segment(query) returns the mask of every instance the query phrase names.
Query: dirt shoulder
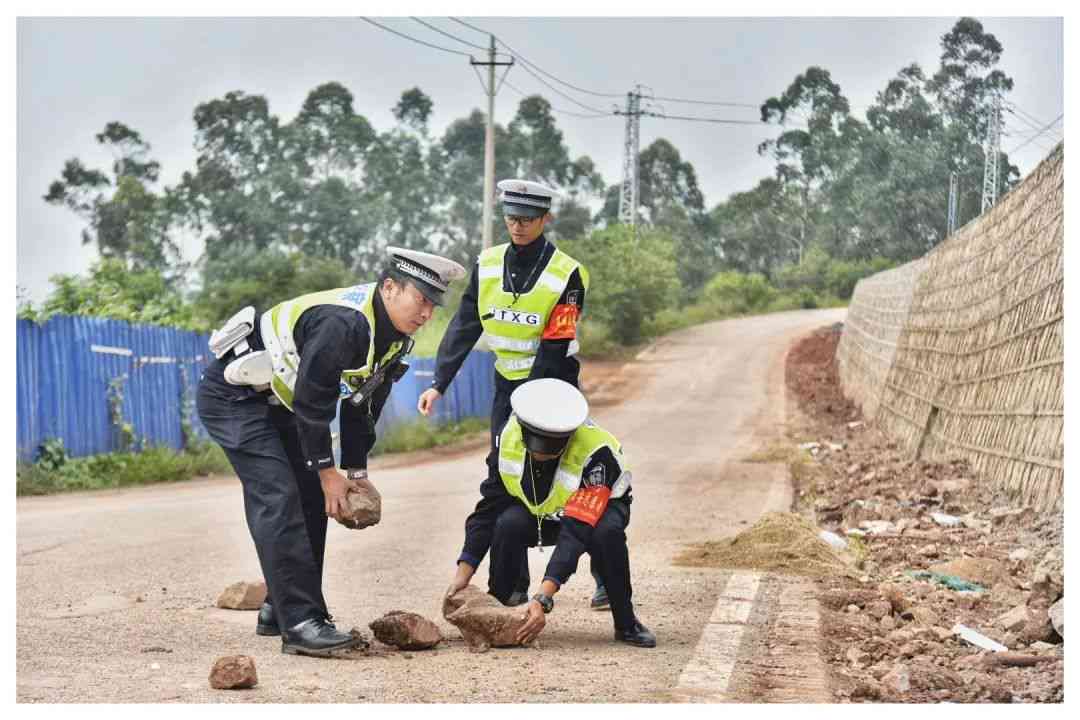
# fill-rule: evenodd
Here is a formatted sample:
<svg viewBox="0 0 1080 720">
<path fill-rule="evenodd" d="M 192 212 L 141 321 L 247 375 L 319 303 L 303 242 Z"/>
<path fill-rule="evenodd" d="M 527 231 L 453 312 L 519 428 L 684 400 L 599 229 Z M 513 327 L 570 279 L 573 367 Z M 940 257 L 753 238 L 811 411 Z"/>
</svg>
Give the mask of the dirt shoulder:
<svg viewBox="0 0 1080 720">
<path fill-rule="evenodd" d="M 796 510 L 820 527 L 841 537 L 856 558 L 857 579 L 840 575 L 820 583 L 822 654 L 829 664 L 830 684 L 836 702 L 1061 702 L 1064 698 L 1064 641 L 1051 618 L 1063 605 L 1063 515 L 1040 515 L 992 488 L 963 461 L 913 462 L 903 456 L 895 443 L 862 418 L 860 410 L 844 397 L 836 374 L 835 351 L 841 332 L 837 326 L 815 332 L 798 343 L 788 355 L 786 377 L 790 402 L 787 452 L 796 486 Z M 956 636 L 958 623 L 1006 647 L 1007 652 L 986 651 Z"/>
</svg>

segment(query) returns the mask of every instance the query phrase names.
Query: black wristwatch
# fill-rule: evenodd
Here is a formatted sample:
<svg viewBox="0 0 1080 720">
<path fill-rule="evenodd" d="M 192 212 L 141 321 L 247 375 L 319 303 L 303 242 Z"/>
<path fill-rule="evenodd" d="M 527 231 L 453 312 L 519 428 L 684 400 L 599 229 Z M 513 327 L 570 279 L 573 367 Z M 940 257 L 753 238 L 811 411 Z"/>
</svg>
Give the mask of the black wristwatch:
<svg viewBox="0 0 1080 720">
<path fill-rule="evenodd" d="M 540 604 L 544 613 L 547 614 L 551 612 L 554 606 L 554 601 L 551 596 L 543 593 L 537 593 L 531 598 Z"/>
</svg>

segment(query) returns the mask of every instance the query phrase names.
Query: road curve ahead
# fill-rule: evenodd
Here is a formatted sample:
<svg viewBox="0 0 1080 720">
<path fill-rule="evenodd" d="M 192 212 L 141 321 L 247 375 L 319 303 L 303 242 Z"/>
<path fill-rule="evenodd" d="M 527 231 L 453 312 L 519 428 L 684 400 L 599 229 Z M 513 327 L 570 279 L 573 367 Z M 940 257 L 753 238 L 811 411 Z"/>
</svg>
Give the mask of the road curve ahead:
<svg viewBox="0 0 1080 720">
<path fill-rule="evenodd" d="M 783 422 L 783 355 L 794 339 L 811 330 L 844 319 L 843 309 L 793 312 L 723 321 L 683 330 L 664 338 L 624 369 L 622 403 L 594 407 L 593 418 L 621 439 L 634 468 L 634 501 L 628 534 L 637 615 L 658 635 L 658 648 L 647 650 L 613 644 L 610 614 L 587 610 L 592 587 L 587 558 L 559 595 L 537 647 L 469 652 L 458 631 L 440 618 L 439 605 L 461 547 L 464 519 L 477 501 L 484 451 L 403 467 L 372 467 L 372 479 L 383 495 L 383 520 L 374 528 L 353 532 L 330 522 L 324 589 L 339 628 L 362 627 L 390 610 L 412 610 L 438 621 L 449 640 L 434 650 L 409 653 L 381 650 L 336 661 L 281 655 L 279 640 L 254 635 L 255 613 L 215 609 L 213 604 L 221 590 L 236 580 L 261 578 L 244 519 L 240 488 L 236 478 L 216 478 L 166 486 L 17 500 L 17 636 L 16 695 L 23 702 L 665 702 L 691 659 L 730 573 L 672 566 L 672 558 L 688 543 L 732 535 L 766 511 L 790 505 L 790 490 L 782 474 L 737 464 Z M 215 658 L 232 654 L 252 655 L 260 678 L 256 688 L 244 691 L 210 690 L 207 677 Z M 529 551 L 534 588 L 550 555 Z M 475 579 L 486 586 L 487 562 Z"/>
</svg>

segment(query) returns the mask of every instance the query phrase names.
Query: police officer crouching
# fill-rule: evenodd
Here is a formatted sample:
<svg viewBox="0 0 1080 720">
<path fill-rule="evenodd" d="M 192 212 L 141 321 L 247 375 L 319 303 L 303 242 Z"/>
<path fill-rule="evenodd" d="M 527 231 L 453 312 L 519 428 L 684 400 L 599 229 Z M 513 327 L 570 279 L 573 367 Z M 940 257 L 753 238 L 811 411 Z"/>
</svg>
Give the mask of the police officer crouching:
<svg viewBox="0 0 1080 720">
<path fill-rule="evenodd" d="M 223 448 L 242 485 L 246 519 L 268 589 L 267 600 L 258 614 L 257 635 L 282 635 L 282 652 L 323 657 L 356 645 L 362 640 L 335 629 L 321 587 L 328 516 L 344 521 L 347 491 L 373 487 L 367 477 L 367 456 L 375 441 L 375 425 L 393 384 L 407 369 L 403 359 L 412 346 L 411 336 L 430 319 L 450 281 L 464 276 L 464 268 L 449 259 L 417 251 L 389 247 L 389 263 L 378 282 L 312 293 L 279 304 L 258 316 L 254 307 L 246 307 L 211 336 L 210 347 L 216 357 L 204 371 L 197 393 L 197 411 L 208 433 Z M 334 416 L 339 413 L 343 477 L 334 466 L 330 428 Z"/>
<path fill-rule="evenodd" d="M 538 593 L 528 602 L 527 619 L 517 638 L 521 643 L 537 638 L 554 606 L 553 597 L 576 570 L 581 554 L 588 553 L 607 590 L 615 628 L 615 640 L 640 647 L 656 647 L 656 638 L 634 615 L 628 551 L 625 530 L 630 520 L 631 474 L 621 446 L 614 436 L 587 419 L 588 403 L 579 390 L 559 379 L 538 379 L 523 384 L 510 395 L 513 413 L 500 435 L 497 466 L 481 486 L 482 498 L 466 521 L 466 538 L 448 596 L 467 586 L 486 553 L 490 550 L 489 593 L 507 605 L 529 546 L 555 546 Z"/>
<path fill-rule="evenodd" d="M 524 382 L 545 378 L 559 378 L 577 387 L 579 375 L 577 328 L 584 306 L 590 278 L 586 268 L 547 239 L 544 234 L 556 192 L 543 184 L 523 179 L 506 179 L 497 183 L 509 241 L 482 251 L 473 269 L 460 304 L 439 345 L 432 385 L 418 399 L 418 411 L 428 416 L 451 383 L 465 359 L 482 334 L 496 357 L 490 428 L 492 442 L 487 464 L 495 466 L 497 439 L 511 413 L 510 394 Z M 513 604 L 527 603 L 529 572 L 525 563 L 516 585 Z M 606 594 L 597 576 L 598 587 L 592 606 L 606 609 Z"/>
</svg>

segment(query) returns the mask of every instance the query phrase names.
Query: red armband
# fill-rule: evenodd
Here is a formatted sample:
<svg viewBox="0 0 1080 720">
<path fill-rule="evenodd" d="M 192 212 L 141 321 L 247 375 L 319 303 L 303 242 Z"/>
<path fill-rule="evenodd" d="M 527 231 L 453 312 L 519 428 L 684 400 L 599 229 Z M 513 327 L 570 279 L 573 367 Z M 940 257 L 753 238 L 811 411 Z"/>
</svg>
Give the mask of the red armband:
<svg viewBox="0 0 1080 720">
<path fill-rule="evenodd" d="M 576 328 L 580 312 L 579 308 L 575 305 L 560 304 L 555 306 L 551 314 L 547 325 L 542 336 L 542 340 L 573 340 L 576 336 Z"/>
<path fill-rule="evenodd" d="M 605 486 L 593 486 L 577 491 L 570 497 L 564 509 L 565 516 L 574 518 L 595 527 L 606 508 L 611 494 L 611 489 Z"/>
</svg>

